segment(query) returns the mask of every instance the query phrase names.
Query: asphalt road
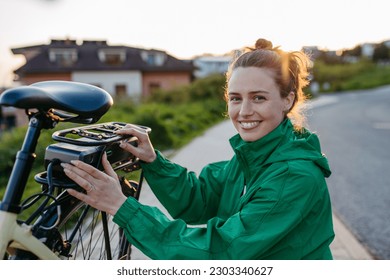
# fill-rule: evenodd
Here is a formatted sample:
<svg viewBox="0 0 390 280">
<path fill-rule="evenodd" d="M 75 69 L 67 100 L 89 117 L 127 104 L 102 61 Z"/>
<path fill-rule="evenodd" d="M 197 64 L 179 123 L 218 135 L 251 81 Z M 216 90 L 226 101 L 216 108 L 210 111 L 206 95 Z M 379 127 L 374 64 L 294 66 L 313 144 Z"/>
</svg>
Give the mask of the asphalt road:
<svg viewBox="0 0 390 280">
<path fill-rule="evenodd" d="M 320 138 L 323 152 L 328 158 L 333 173 L 328 180 L 328 185 L 330 192 L 334 210 L 342 221 L 358 239 L 361 243 L 365 245 L 377 259 L 390 259 L 390 119 L 390 85 L 372 90 L 368 90 L 322 96 L 316 101 L 316 105 L 308 111 L 309 129 L 318 133 Z"/>
</svg>

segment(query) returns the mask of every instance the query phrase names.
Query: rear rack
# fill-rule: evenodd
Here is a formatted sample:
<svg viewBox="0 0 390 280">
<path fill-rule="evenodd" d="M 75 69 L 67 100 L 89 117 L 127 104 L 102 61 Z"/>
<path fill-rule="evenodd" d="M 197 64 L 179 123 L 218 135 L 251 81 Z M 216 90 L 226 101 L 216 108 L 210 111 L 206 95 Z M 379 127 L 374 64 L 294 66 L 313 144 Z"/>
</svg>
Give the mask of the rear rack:
<svg viewBox="0 0 390 280">
<path fill-rule="evenodd" d="M 132 137 L 131 135 L 117 135 L 115 132 L 125 127 L 126 123 L 118 122 L 108 122 L 104 123 L 84 126 L 75 128 L 64 129 L 53 133 L 52 137 L 54 140 L 80 146 L 96 146 L 105 145 L 123 140 L 124 139 Z M 137 125 L 141 128 L 145 130 L 149 133 L 152 130 L 148 127 L 142 126 Z"/>
<path fill-rule="evenodd" d="M 68 163 L 74 160 L 79 160 L 89 164 L 101 170 L 104 169 L 101 163 L 102 153 L 106 153 L 108 160 L 115 171 L 122 171 L 126 173 L 132 172 L 140 169 L 140 163 L 138 158 L 131 153 L 120 148 L 120 144 L 123 140 L 134 146 L 138 146 L 138 139 L 132 135 L 118 135 L 115 132 L 125 127 L 128 124 L 120 122 L 109 122 L 105 123 L 89 125 L 73 128 L 63 129 L 53 133 L 52 138 L 60 143 L 50 144 L 46 149 L 44 163 L 46 170 L 51 162 L 56 162 L 52 169 L 53 181 L 53 185 L 73 185 L 63 172 L 63 167 L 58 163 Z M 47 171 L 35 175 L 35 180 L 40 183 L 47 184 Z M 149 133 L 152 130 L 148 127 L 136 125 Z"/>
</svg>

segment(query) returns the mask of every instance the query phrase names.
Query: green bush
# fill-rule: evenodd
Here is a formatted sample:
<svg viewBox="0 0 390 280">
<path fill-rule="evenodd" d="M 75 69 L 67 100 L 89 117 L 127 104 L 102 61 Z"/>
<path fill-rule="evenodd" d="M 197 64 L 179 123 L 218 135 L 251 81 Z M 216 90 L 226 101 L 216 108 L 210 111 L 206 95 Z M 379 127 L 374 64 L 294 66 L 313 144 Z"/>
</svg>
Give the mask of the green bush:
<svg viewBox="0 0 390 280">
<path fill-rule="evenodd" d="M 226 79 L 224 75 L 214 74 L 202 79 L 199 79 L 192 83 L 189 89 L 189 93 L 191 97 L 191 100 L 196 101 L 201 101 L 206 99 L 209 100 L 219 100 L 223 97 L 225 86 L 225 81 Z"/>
<path fill-rule="evenodd" d="M 19 127 L 9 131 L 4 132 L 1 134 L 0 151 L 0 190 L 6 186 L 9 176 L 10 176 L 17 152 L 21 149 L 27 127 Z M 29 187 L 33 184 L 35 184 L 34 178 L 35 174 L 44 171 L 44 156 L 46 147 L 54 142 L 51 137 L 53 130 L 42 130 L 37 147 L 35 153 L 35 157 L 32 170 L 32 173 L 28 179 L 27 193 L 30 193 Z M 71 124 L 59 124 L 55 130 L 63 129 Z M 2 197 L 0 193 L 0 201 Z"/>
<path fill-rule="evenodd" d="M 167 91 L 165 90 L 156 90 L 147 98 L 147 102 L 157 103 L 172 104 L 187 103 L 195 101 L 204 101 L 212 99 L 220 100 L 223 99 L 223 96 L 225 84 L 225 76 L 220 74 L 215 74 L 204 78 L 196 80 L 188 86 L 179 87 L 175 89 Z"/>
<path fill-rule="evenodd" d="M 355 63 L 333 64 L 327 64 L 319 60 L 314 62 L 313 74 L 314 80 L 320 84 L 322 92 L 336 92 L 360 89 L 364 89 L 371 88 L 387 84 L 390 84 L 390 66 L 382 66 L 366 60 Z"/>
</svg>

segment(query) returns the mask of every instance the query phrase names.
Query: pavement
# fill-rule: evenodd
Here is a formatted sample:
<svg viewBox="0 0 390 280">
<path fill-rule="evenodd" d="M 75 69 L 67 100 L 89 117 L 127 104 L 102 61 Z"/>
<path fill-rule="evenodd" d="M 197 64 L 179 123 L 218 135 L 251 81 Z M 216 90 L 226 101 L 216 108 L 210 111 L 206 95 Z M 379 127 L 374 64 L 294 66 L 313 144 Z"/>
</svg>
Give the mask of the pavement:
<svg viewBox="0 0 390 280">
<path fill-rule="evenodd" d="M 190 170 L 198 174 L 206 164 L 222 160 L 227 160 L 231 158 L 233 154 L 228 139 L 236 133 L 229 119 L 211 128 L 202 135 L 177 152 L 164 154 L 174 162 L 180 164 Z M 357 239 L 352 233 L 342 222 L 338 217 L 337 213 L 333 213 L 333 219 L 335 235 L 335 239 L 331 245 L 331 249 L 335 260 L 369 260 L 374 259 L 367 250 Z M 154 206 L 159 208 L 169 216 L 167 212 L 159 202 L 151 191 L 146 182 L 144 182 L 140 198 L 140 202 L 144 204 Z M 133 247 L 132 258 L 140 260 L 149 258 Z"/>
</svg>

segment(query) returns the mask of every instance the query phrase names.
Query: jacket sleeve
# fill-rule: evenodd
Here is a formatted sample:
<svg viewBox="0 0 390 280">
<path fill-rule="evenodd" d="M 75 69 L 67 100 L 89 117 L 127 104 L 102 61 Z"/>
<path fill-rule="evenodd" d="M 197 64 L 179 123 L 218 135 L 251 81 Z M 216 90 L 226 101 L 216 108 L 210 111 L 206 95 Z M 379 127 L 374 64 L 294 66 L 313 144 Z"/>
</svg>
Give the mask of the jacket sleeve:
<svg viewBox="0 0 390 280">
<path fill-rule="evenodd" d="M 221 182 L 222 178 L 221 173 L 224 165 L 223 162 L 211 164 L 203 169 L 199 177 L 194 172 L 190 172 L 185 168 L 168 160 L 157 151 L 157 157 L 154 162 L 146 164 L 142 164 L 146 180 L 153 192 L 172 217 L 176 219 L 179 218 L 190 224 L 200 224 L 204 223 L 211 217 L 215 216 L 220 201 L 221 187 Z"/>
<path fill-rule="evenodd" d="M 285 237 L 301 223 L 305 212 L 304 208 L 309 206 L 314 200 L 314 195 L 316 187 L 310 188 L 305 187 L 301 188 L 302 182 L 307 186 L 311 186 L 317 182 L 309 176 L 303 177 L 289 176 L 287 169 L 281 175 L 280 173 L 262 187 L 258 188 L 251 188 L 243 198 L 243 204 L 237 212 L 225 220 L 215 217 L 208 220 L 206 227 L 189 227 L 182 219 L 169 220 L 159 209 L 143 205 L 131 197 L 123 204 L 114 217 L 114 222 L 124 229 L 129 241 L 150 257 L 154 259 L 254 259 L 269 258 L 268 251 L 276 244 Z M 288 237 L 294 239 L 289 245 L 297 243 L 297 248 L 289 248 L 288 250 L 301 256 L 299 249 L 303 245 L 298 232 L 298 236 Z M 276 184 L 281 187 L 275 188 Z M 288 256 L 289 259 L 295 256 Z"/>
</svg>

